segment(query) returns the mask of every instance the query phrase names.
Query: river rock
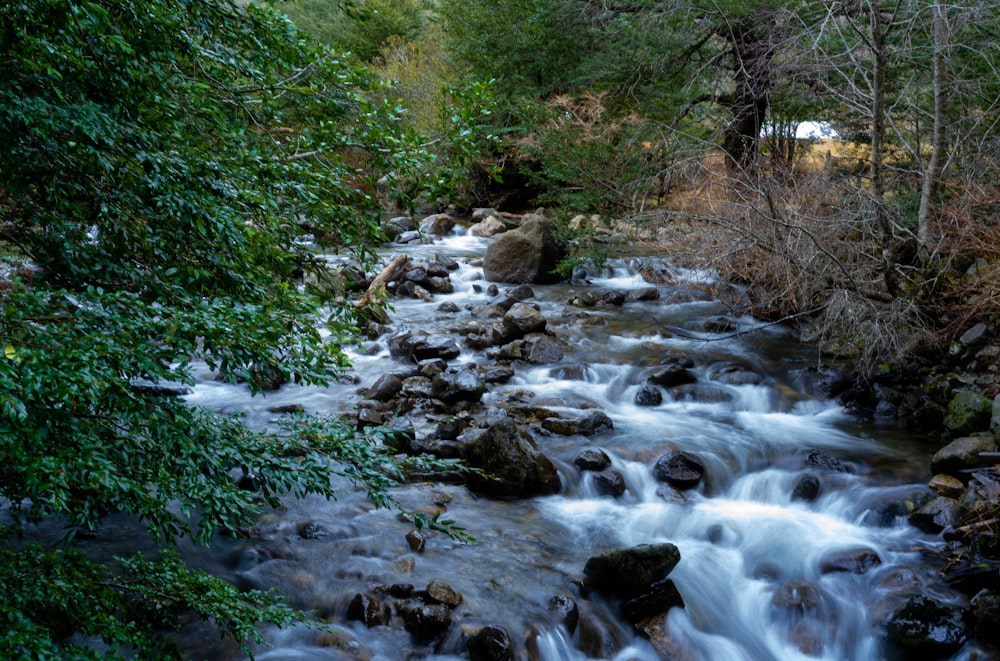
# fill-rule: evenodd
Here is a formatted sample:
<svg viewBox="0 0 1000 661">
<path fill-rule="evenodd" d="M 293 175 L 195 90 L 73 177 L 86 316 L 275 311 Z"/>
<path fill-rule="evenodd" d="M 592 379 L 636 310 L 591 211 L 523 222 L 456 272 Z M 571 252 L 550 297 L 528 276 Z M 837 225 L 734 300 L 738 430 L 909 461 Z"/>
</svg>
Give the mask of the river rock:
<svg viewBox="0 0 1000 661">
<path fill-rule="evenodd" d="M 533 333 L 525 338 L 527 345 L 527 361 L 532 364 L 546 364 L 557 363 L 562 361 L 564 354 L 553 338 L 537 333 Z"/>
<path fill-rule="evenodd" d="M 369 628 L 386 624 L 389 620 L 391 612 L 387 604 L 384 604 L 378 596 L 368 593 L 357 593 L 349 604 L 347 612 L 347 619 L 361 622 Z"/>
<path fill-rule="evenodd" d="M 455 227 L 456 223 L 455 219 L 451 215 L 441 213 L 428 216 L 421 221 L 419 227 L 420 231 L 426 234 L 437 235 L 439 236 L 448 234 Z"/>
<path fill-rule="evenodd" d="M 627 300 L 632 302 L 639 301 L 654 301 L 659 299 L 660 295 L 659 289 L 651 286 L 629 291 L 628 293 Z"/>
<path fill-rule="evenodd" d="M 637 406 L 646 407 L 652 407 L 660 405 L 663 400 L 662 392 L 654 385 L 647 384 L 641 387 L 636 393 L 634 401 Z"/>
<path fill-rule="evenodd" d="M 817 450 L 812 450 L 807 455 L 805 462 L 806 467 L 820 470 L 826 472 L 846 472 L 846 467 L 836 458 L 824 452 Z"/>
<path fill-rule="evenodd" d="M 614 469 L 604 470 L 593 474 L 594 485 L 597 492 L 602 495 L 606 495 L 616 497 L 623 495 L 626 491 L 626 483 L 623 474 L 619 471 Z"/>
<path fill-rule="evenodd" d="M 951 525 L 959 507 L 958 501 L 952 498 L 940 496 L 933 499 L 921 507 L 909 517 L 909 521 L 914 527 L 931 534 L 937 534 Z"/>
<path fill-rule="evenodd" d="M 993 405 L 991 400 L 977 393 L 969 391 L 961 391 L 952 398 L 948 405 L 944 421 L 945 428 L 955 437 L 970 435 L 975 432 L 988 430 L 990 424 L 993 409 Z"/>
<path fill-rule="evenodd" d="M 960 474 L 963 470 L 979 468 L 979 452 L 994 452 L 997 448 L 992 436 L 972 436 L 958 438 L 936 452 L 931 459 L 931 468 L 933 473 L 944 473 L 954 475 Z"/>
<path fill-rule="evenodd" d="M 691 453 L 683 451 L 672 451 L 660 456 L 653 468 L 654 477 L 659 481 L 664 482 L 678 489 L 684 490 L 696 487 L 701 481 L 705 471 L 704 464 L 699 457 Z"/>
<path fill-rule="evenodd" d="M 575 435 L 592 436 L 602 432 L 612 430 L 614 426 L 610 417 L 602 411 L 594 409 L 586 411 L 574 417 L 565 418 L 561 417 L 547 417 L 542 420 L 541 425 L 546 430 L 559 435 Z"/>
<path fill-rule="evenodd" d="M 776 587 L 772 596 L 771 603 L 775 607 L 791 609 L 796 611 L 813 610 L 819 605 L 822 596 L 819 588 L 813 584 L 797 579 L 791 579 L 783 582 Z"/>
<path fill-rule="evenodd" d="M 698 379 L 691 371 L 680 365 L 669 365 L 655 369 L 647 378 L 647 383 L 657 385 L 666 388 L 695 383 Z"/>
<path fill-rule="evenodd" d="M 455 590 L 447 583 L 443 581 L 435 579 L 430 582 L 425 589 L 424 593 L 429 603 L 438 603 L 443 604 L 453 609 L 462 604 L 463 600 L 462 594 Z"/>
<path fill-rule="evenodd" d="M 547 323 L 545 317 L 533 306 L 520 302 L 516 302 L 504 313 L 503 322 L 511 338 L 520 338 L 530 333 L 544 331 Z"/>
<path fill-rule="evenodd" d="M 495 625 L 487 625 L 478 630 L 474 635 L 469 638 L 467 645 L 470 656 L 470 661 L 511 661 L 514 657 L 514 647 L 508 632 L 502 627 Z"/>
<path fill-rule="evenodd" d="M 671 608 L 678 607 L 684 608 L 684 602 L 673 581 L 665 578 L 652 584 L 638 596 L 628 599 L 622 603 L 620 609 L 626 620 L 637 626 L 642 620 L 655 615 L 668 612 Z"/>
<path fill-rule="evenodd" d="M 830 552 L 820 559 L 820 572 L 824 574 L 837 572 L 859 574 L 865 574 L 871 567 L 881 564 L 881 559 L 874 550 L 867 548 L 855 548 Z"/>
<path fill-rule="evenodd" d="M 610 467 L 613 462 L 606 452 L 600 449 L 587 449 L 582 451 L 575 457 L 573 462 L 576 467 L 583 471 L 601 471 Z"/>
<path fill-rule="evenodd" d="M 469 474 L 468 487 L 474 492 L 498 498 L 529 497 L 557 493 L 561 487 L 559 476 L 552 461 L 538 450 L 531 437 L 508 418 L 501 418 L 476 438 L 467 442 L 465 448 L 465 459 L 470 466 L 483 469 L 483 474 Z"/>
<path fill-rule="evenodd" d="M 965 642 L 968 636 L 964 613 L 962 609 L 928 597 L 916 596 L 907 601 L 904 605 L 893 613 L 886 625 L 886 640 L 899 654 L 901 658 L 927 660 L 944 659 L 953 655 Z"/>
<path fill-rule="evenodd" d="M 646 593 L 655 584 L 663 580 L 679 562 L 681 557 L 677 547 L 669 542 L 616 549 L 602 555 L 590 557 L 584 568 L 585 583 L 589 588 L 625 599 L 631 599 Z"/>
<path fill-rule="evenodd" d="M 488 247 L 483 264 L 485 277 L 490 281 L 520 284 L 545 283 L 557 282 L 561 277 L 555 273 L 555 268 L 567 252 L 555 237 L 549 222 L 541 219 L 532 219 L 525 222 L 518 228 L 499 235 Z"/>
<path fill-rule="evenodd" d="M 432 383 L 430 378 L 423 376 L 413 376 L 403 380 L 402 384 L 401 395 L 411 399 L 429 399 L 432 395 Z"/>
<path fill-rule="evenodd" d="M 935 474 L 928 483 L 928 487 L 941 496 L 957 499 L 962 496 L 965 490 L 965 484 L 958 478 L 952 475 L 940 474 Z"/>
<path fill-rule="evenodd" d="M 571 635 L 575 632 L 579 619 L 579 608 L 577 604 L 571 597 L 564 595 L 557 595 L 549 599 L 548 604 L 548 611 L 554 615 L 558 623 L 563 625 Z"/>
<path fill-rule="evenodd" d="M 452 621 L 451 610 L 445 604 L 427 604 L 413 600 L 397 603 L 397 611 L 401 616 L 404 622 L 404 628 L 417 640 L 430 640 L 445 632 L 451 625 Z"/>
<path fill-rule="evenodd" d="M 811 473 L 806 473 L 798 478 L 793 487 L 791 498 L 794 501 L 799 500 L 809 502 L 814 501 L 818 496 L 820 488 L 820 481 L 818 477 Z"/>
<path fill-rule="evenodd" d="M 365 396 L 370 399 L 382 402 L 386 402 L 390 401 L 400 394 L 404 378 L 397 374 L 387 373 L 380 376 L 367 392 Z"/>
<path fill-rule="evenodd" d="M 472 369 L 460 369 L 442 373 L 433 377 L 431 381 L 431 397 L 447 405 L 451 405 L 461 402 L 479 402 L 486 391 L 486 384 L 480 375 Z"/>
<path fill-rule="evenodd" d="M 505 223 L 496 216 L 490 216 L 475 224 L 469 228 L 469 234 L 484 238 L 490 238 L 507 231 L 507 227 Z"/>
</svg>

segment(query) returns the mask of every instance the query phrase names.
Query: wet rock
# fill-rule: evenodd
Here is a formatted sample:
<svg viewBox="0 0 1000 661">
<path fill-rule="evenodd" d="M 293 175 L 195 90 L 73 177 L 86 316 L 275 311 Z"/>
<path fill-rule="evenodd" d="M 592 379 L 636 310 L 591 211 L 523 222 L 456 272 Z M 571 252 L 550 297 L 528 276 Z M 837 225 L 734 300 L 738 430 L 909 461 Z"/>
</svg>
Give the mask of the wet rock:
<svg viewBox="0 0 1000 661">
<path fill-rule="evenodd" d="M 456 222 L 454 218 L 447 214 L 439 213 L 427 217 L 421 221 L 419 227 L 420 231 L 426 234 L 437 235 L 439 236 L 448 234 L 455 226 Z"/>
<path fill-rule="evenodd" d="M 533 219 L 525 222 L 518 228 L 499 235 L 488 247 L 483 264 L 485 277 L 490 281 L 520 284 L 545 283 L 557 282 L 560 277 L 554 270 L 565 254 L 565 249 L 554 236 L 550 223 L 540 219 Z"/>
<path fill-rule="evenodd" d="M 527 338 L 528 348 L 526 359 L 530 364 L 548 364 L 560 362 L 563 358 L 563 353 L 552 338 L 542 335 L 535 334 Z"/>
<path fill-rule="evenodd" d="M 977 393 L 969 391 L 961 391 L 952 398 L 948 405 L 944 421 L 945 428 L 955 437 L 970 435 L 975 432 L 988 429 L 991 421 L 993 405 L 991 400 Z"/>
<path fill-rule="evenodd" d="M 448 365 L 446 361 L 440 358 L 432 358 L 423 360 L 418 363 L 419 373 L 423 377 L 431 378 L 447 370 Z"/>
<path fill-rule="evenodd" d="M 398 216 L 385 221 L 382 225 L 382 229 L 388 241 L 396 241 L 401 234 L 405 232 L 411 232 L 416 230 L 416 226 L 410 216 Z"/>
<path fill-rule="evenodd" d="M 409 547 L 413 552 L 420 553 L 425 549 L 426 543 L 426 539 L 420 531 L 416 530 L 410 530 L 405 537 Z"/>
<path fill-rule="evenodd" d="M 399 395 L 402 390 L 403 379 L 400 375 L 388 373 L 378 378 L 365 395 L 367 398 L 382 402 L 386 402 L 390 401 Z"/>
<path fill-rule="evenodd" d="M 931 459 L 931 466 L 932 472 L 956 475 L 965 470 L 980 467 L 979 452 L 994 452 L 997 448 L 992 436 L 972 436 L 958 438 L 936 452 Z"/>
<path fill-rule="evenodd" d="M 407 601 L 397 605 L 397 610 L 404 622 L 404 628 L 417 640 L 430 640 L 445 632 L 451 626 L 452 620 L 451 611 L 445 604 L 426 604 L 415 601 Z"/>
<path fill-rule="evenodd" d="M 623 495 L 626 491 L 626 483 L 623 475 L 620 471 L 613 469 L 593 473 L 593 477 L 595 489 L 599 494 L 617 497 Z"/>
<path fill-rule="evenodd" d="M 626 292 L 614 290 L 606 292 L 600 296 L 599 303 L 604 305 L 621 306 L 626 302 L 627 296 Z"/>
<path fill-rule="evenodd" d="M 813 450 L 808 453 L 805 462 L 806 467 L 811 468 L 818 469 L 825 472 L 846 472 L 846 468 L 838 459 L 818 450 Z"/>
<path fill-rule="evenodd" d="M 460 402 L 479 402 L 486 391 L 485 383 L 480 375 L 472 369 L 463 369 L 436 375 L 431 382 L 431 396 L 436 399 L 446 404 L 454 404 Z"/>
<path fill-rule="evenodd" d="M 561 487 L 559 475 L 550 459 L 538 450 L 530 436 L 518 428 L 510 418 L 502 418 L 476 438 L 466 443 L 466 461 L 471 466 L 483 469 L 485 474 L 470 474 L 468 480 L 469 488 L 475 492 L 500 498 L 527 497 L 557 493 Z"/>
<path fill-rule="evenodd" d="M 419 245 L 423 243 L 423 238 L 419 230 L 409 230 L 400 233 L 396 236 L 395 241 L 397 244 L 404 245 Z"/>
<path fill-rule="evenodd" d="M 508 331 L 509 337 L 520 338 L 530 333 L 544 331 L 546 324 L 546 319 L 539 311 L 532 306 L 521 302 L 515 302 L 506 312 L 503 317 L 503 324 Z"/>
<path fill-rule="evenodd" d="M 839 572 L 843 573 L 864 574 L 872 567 L 881 564 L 881 559 L 874 550 L 867 548 L 856 548 L 831 552 L 820 559 L 820 572 L 824 574 Z"/>
<path fill-rule="evenodd" d="M 942 474 L 938 474 L 933 476 L 928 483 L 928 487 L 938 494 L 947 498 L 959 499 L 965 490 L 965 484 L 955 476 Z"/>
<path fill-rule="evenodd" d="M 954 654 L 966 641 L 968 634 L 964 612 L 959 608 L 922 595 L 913 598 L 892 614 L 886 626 L 886 638 L 888 642 L 901 659 L 918 659 L 925 660 L 944 659 Z"/>
<path fill-rule="evenodd" d="M 882 527 L 889 527 L 894 526 L 898 517 L 909 517 L 936 497 L 934 493 L 929 487 L 916 487 L 901 492 L 897 491 L 877 499 L 870 507 L 864 518 L 864 524 Z"/>
<path fill-rule="evenodd" d="M 469 228 L 469 233 L 476 237 L 489 238 L 507 231 L 507 227 L 505 223 L 495 216 L 490 216 L 480 222 L 475 224 Z"/>
<path fill-rule="evenodd" d="M 663 579 L 653 583 L 638 596 L 628 599 L 622 603 L 620 609 L 626 620 L 634 625 L 646 618 L 659 614 L 668 612 L 671 608 L 678 607 L 684 608 L 684 602 L 674 583 L 669 579 Z"/>
<path fill-rule="evenodd" d="M 573 599 L 568 596 L 562 595 L 557 595 L 549 599 L 548 606 L 548 611 L 554 614 L 558 622 L 564 626 L 571 635 L 575 632 L 579 619 L 579 609 L 577 604 Z"/>
<path fill-rule="evenodd" d="M 628 301 L 654 301 L 659 299 L 660 293 L 656 287 L 645 287 L 640 289 L 634 290 L 628 293 Z"/>
<path fill-rule="evenodd" d="M 666 388 L 695 383 L 697 381 L 697 377 L 685 367 L 678 365 L 669 365 L 664 367 L 658 368 L 651 373 L 647 379 L 647 383 L 657 385 Z"/>
<path fill-rule="evenodd" d="M 542 420 L 541 425 L 546 430 L 559 435 L 575 435 L 592 436 L 613 429 L 613 423 L 610 417 L 601 410 L 589 410 L 572 418 L 548 417 Z"/>
<path fill-rule="evenodd" d="M 587 586 L 595 590 L 626 599 L 637 597 L 648 591 L 653 585 L 666 577 L 681 559 L 679 549 L 671 543 L 659 543 L 618 549 L 588 559 L 584 569 L 584 575 Z"/>
<path fill-rule="evenodd" d="M 758 385 L 764 382 L 764 377 L 757 373 L 735 365 L 727 365 L 716 371 L 712 378 L 722 383 L 735 386 L 746 385 Z"/>
<path fill-rule="evenodd" d="M 775 588 L 771 601 L 772 606 L 797 610 L 814 610 L 819 604 L 822 596 L 818 587 L 803 580 L 794 579 L 783 582 Z"/>
<path fill-rule="evenodd" d="M 645 636 L 653 647 L 661 661 L 693 661 L 695 657 L 674 639 L 669 634 L 666 614 L 660 613 L 644 619 L 635 624 L 636 629 Z"/>
<path fill-rule="evenodd" d="M 684 505 L 688 504 L 688 498 L 679 490 L 668 484 L 662 484 L 657 487 L 656 491 L 656 495 L 660 498 L 669 503 Z"/>
<path fill-rule="evenodd" d="M 440 304 L 437 308 L 438 312 L 449 313 L 456 313 L 460 311 L 460 308 L 455 303 L 450 301 L 447 301 Z"/>
<path fill-rule="evenodd" d="M 696 487 L 701 481 L 706 468 L 700 458 L 693 454 L 683 451 L 671 451 L 661 456 L 654 465 L 653 472 L 655 478 L 659 481 L 664 482 L 678 489 L 684 490 Z"/>
<path fill-rule="evenodd" d="M 944 529 L 950 526 L 953 518 L 958 510 L 959 504 L 956 499 L 945 497 L 936 497 L 909 516 L 909 523 L 922 531 L 932 534 L 940 533 Z"/>
<path fill-rule="evenodd" d="M 408 398 L 419 399 L 426 399 L 431 397 L 432 389 L 431 379 L 424 376 L 415 376 L 404 379 L 402 384 L 401 395 Z"/>
<path fill-rule="evenodd" d="M 992 401 L 991 418 L 989 429 L 995 441 L 1000 442 L 1000 394 L 997 394 Z"/>
<path fill-rule="evenodd" d="M 424 285 L 431 293 L 440 293 L 445 294 L 454 292 L 454 285 L 449 277 L 435 276 L 429 277 Z"/>
<path fill-rule="evenodd" d="M 512 641 L 507 631 L 502 627 L 495 625 L 488 625 L 483 627 L 467 641 L 470 661 L 511 661 L 514 657 L 514 650 Z"/>
<path fill-rule="evenodd" d="M 488 384 L 498 384 L 507 382 L 515 375 L 515 371 L 513 369 L 504 367 L 489 367 L 482 375 L 484 381 Z"/>
<path fill-rule="evenodd" d="M 386 624 L 389 620 L 391 613 L 388 605 L 384 604 L 380 598 L 373 594 L 365 593 L 357 593 L 349 604 L 347 612 L 347 619 L 361 622 L 369 628 Z"/>
<path fill-rule="evenodd" d="M 429 583 L 424 591 L 429 602 L 443 604 L 453 609 L 459 606 L 463 602 L 463 598 L 462 594 L 455 590 L 446 582 L 439 580 L 434 580 Z"/>
<path fill-rule="evenodd" d="M 661 391 L 656 386 L 647 384 L 641 387 L 635 395 L 635 403 L 637 406 L 650 407 L 661 405 L 663 399 Z"/>
<path fill-rule="evenodd" d="M 611 459 L 606 452 L 600 449 L 588 449 L 581 452 L 575 457 L 573 462 L 575 466 L 581 470 L 586 471 L 601 471 L 610 467 L 612 463 Z"/>
<path fill-rule="evenodd" d="M 814 501 L 818 496 L 820 488 L 820 480 L 815 474 L 808 473 L 799 477 L 794 484 L 791 496 L 792 501 L 799 500 L 809 502 Z"/>
<path fill-rule="evenodd" d="M 517 301 L 524 301 L 531 298 L 534 298 L 535 294 L 532 288 L 526 284 L 522 284 L 512 288 L 506 292 L 507 295 Z"/>
</svg>

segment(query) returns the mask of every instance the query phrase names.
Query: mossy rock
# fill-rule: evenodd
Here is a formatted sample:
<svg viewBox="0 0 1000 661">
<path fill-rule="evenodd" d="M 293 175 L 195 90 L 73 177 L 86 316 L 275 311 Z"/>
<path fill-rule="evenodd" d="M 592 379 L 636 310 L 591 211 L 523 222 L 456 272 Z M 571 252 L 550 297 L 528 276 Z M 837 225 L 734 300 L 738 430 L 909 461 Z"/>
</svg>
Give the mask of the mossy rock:
<svg viewBox="0 0 1000 661">
<path fill-rule="evenodd" d="M 954 437 L 967 436 L 978 431 L 985 431 L 989 429 L 992 413 L 992 400 L 982 395 L 969 391 L 961 391 L 952 398 L 948 405 L 944 423 L 946 428 Z"/>
</svg>

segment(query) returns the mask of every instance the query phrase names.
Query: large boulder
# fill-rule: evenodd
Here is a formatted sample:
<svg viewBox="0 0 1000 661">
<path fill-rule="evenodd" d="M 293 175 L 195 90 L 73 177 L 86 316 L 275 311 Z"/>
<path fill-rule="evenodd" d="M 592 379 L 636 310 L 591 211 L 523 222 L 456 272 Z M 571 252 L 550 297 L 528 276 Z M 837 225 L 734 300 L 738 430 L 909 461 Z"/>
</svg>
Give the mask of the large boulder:
<svg viewBox="0 0 1000 661">
<path fill-rule="evenodd" d="M 666 577 L 680 561 L 680 552 L 673 543 L 659 543 L 616 549 L 602 555 L 590 557 L 583 569 L 587 585 L 594 590 L 605 592 L 624 599 L 632 599 L 644 594 Z"/>
<path fill-rule="evenodd" d="M 527 283 L 548 283 L 557 282 L 561 277 L 553 271 L 566 253 L 565 249 L 554 235 L 549 222 L 539 219 L 533 219 L 524 223 L 521 227 L 499 235 L 488 247 L 484 261 L 484 274 L 488 281 L 522 284 Z"/>
<path fill-rule="evenodd" d="M 994 452 L 998 448 L 992 436 L 974 436 L 972 437 L 962 437 L 953 441 L 934 454 L 931 461 L 932 472 L 936 474 L 943 473 L 955 475 L 964 470 L 977 468 L 980 466 L 979 457 L 980 452 Z"/>
<path fill-rule="evenodd" d="M 498 498 L 529 497 L 557 493 L 561 487 L 558 472 L 550 459 L 538 450 L 532 438 L 509 418 L 501 418 L 478 437 L 467 442 L 465 448 L 465 460 L 470 467 L 482 469 L 482 473 L 469 474 L 468 484 L 471 491 Z"/>
<path fill-rule="evenodd" d="M 892 614 L 886 625 L 886 639 L 900 658 L 933 660 L 948 658 L 961 648 L 968 636 L 968 629 L 964 612 L 959 607 L 946 604 L 928 597 L 918 596 L 913 598 Z"/>
<path fill-rule="evenodd" d="M 944 421 L 945 427 L 955 437 L 966 436 L 978 431 L 984 431 L 990 428 L 993 406 L 992 400 L 977 393 L 969 391 L 961 391 L 954 396 L 948 405 Z"/>
</svg>

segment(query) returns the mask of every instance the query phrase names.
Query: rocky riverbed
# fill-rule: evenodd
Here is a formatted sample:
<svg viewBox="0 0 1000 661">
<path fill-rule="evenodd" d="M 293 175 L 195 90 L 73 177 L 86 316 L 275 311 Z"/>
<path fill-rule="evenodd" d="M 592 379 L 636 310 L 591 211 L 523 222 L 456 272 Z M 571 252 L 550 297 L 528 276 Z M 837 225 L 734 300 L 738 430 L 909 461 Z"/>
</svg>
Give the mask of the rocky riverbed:
<svg viewBox="0 0 1000 661">
<path fill-rule="evenodd" d="M 243 585 L 279 589 L 329 622 L 330 632 L 272 632 L 275 649 L 260 651 L 260 658 L 371 659 L 774 659 L 985 658 L 995 653 L 999 593 L 996 537 L 1000 476 L 993 465 L 1000 414 L 988 391 L 990 367 L 975 375 L 858 381 L 845 367 L 818 367 L 813 347 L 799 343 L 794 330 L 749 319 L 704 294 L 711 274 L 688 271 L 660 258 L 613 262 L 606 272 L 577 271 L 563 281 L 550 275 L 562 252 L 540 214 L 518 217 L 480 209 L 469 223 L 444 215 L 393 219 L 380 275 L 331 259 L 350 300 L 377 300 L 382 287 L 390 310 L 367 309 L 367 340 L 355 356 L 351 380 L 321 391 L 276 382 L 262 403 L 206 375 L 189 399 L 218 409 L 242 411 L 250 424 L 268 424 L 285 411 L 339 412 L 360 430 L 389 428 L 385 440 L 397 453 L 460 460 L 476 470 L 413 474 L 399 501 L 413 511 L 456 520 L 478 541 L 465 545 L 365 503 L 364 494 L 347 494 L 339 503 L 298 502 L 261 520 L 245 539 L 221 543 L 203 564 Z M 977 329 L 954 352 L 985 364 L 994 346 L 990 329 Z"/>
</svg>

